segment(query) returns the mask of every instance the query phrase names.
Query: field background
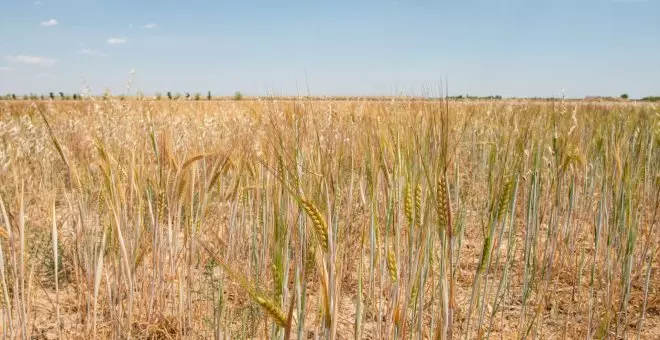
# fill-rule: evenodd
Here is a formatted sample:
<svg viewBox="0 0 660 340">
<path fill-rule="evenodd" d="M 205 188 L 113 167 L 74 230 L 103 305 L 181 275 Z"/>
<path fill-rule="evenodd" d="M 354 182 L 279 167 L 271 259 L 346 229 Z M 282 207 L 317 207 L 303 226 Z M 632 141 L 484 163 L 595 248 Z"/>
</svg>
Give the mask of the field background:
<svg viewBox="0 0 660 340">
<path fill-rule="evenodd" d="M 24 338 L 266 338 L 501 339 L 660 338 L 660 232 L 658 228 L 660 180 L 660 108 L 650 103 L 567 101 L 516 101 L 310 100 L 169 101 L 88 99 L 81 101 L 0 101 L 0 270 L 3 335 Z"/>
</svg>

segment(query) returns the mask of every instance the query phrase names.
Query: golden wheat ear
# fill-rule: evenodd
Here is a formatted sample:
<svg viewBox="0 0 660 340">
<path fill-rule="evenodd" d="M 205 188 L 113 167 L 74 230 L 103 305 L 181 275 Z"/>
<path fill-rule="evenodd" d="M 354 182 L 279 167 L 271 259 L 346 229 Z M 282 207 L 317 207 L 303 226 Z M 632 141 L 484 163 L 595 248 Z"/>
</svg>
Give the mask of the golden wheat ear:
<svg viewBox="0 0 660 340">
<path fill-rule="evenodd" d="M 438 177 L 436 190 L 437 200 L 437 209 L 439 222 L 439 226 L 441 231 L 448 227 L 450 215 L 449 201 L 447 195 L 447 188 L 446 179 L 444 173 Z"/>
<path fill-rule="evenodd" d="M 283 328 L 287 326 L 287 317 L 285 313 L 277 306 L 273 300 L 257 293 L 255 293 L 252 297 L 273 320 L 276 324 Z"/>
<path fill-rule="evenodd" d="M 391 279 L 395 284 L 397 281 L 397 265 L 395 253 L 393 247 L 394 246 L 389 246 L 388 249 L 386 259 L 388 272 Z"/>
<path fill-rule="evenodd" d="M 328 236 L 327 225 L 324 218 L 320 212 L 310 201 L 303 199 L 300 203 L 303 208 L 312 220 L 315 234 L 319 242 L 324 251 L 328 251 Z"/>
</svg>

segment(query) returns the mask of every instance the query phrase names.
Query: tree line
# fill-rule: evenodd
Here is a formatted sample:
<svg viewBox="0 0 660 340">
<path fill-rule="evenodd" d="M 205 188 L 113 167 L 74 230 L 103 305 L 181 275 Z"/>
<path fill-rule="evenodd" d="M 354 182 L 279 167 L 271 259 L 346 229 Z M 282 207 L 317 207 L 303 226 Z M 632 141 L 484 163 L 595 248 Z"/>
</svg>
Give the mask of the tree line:
<svg viewBox="0 0 660 340">
<path fill-rule="evenodd" d="M 83 100 L 83 95 L 75 93 L 69 94 L 62 92 L 50 92 L 47 94 L 37 94 L 33 93 L 20 95 L 9 93 L 4 95 L 0 95 L 0 100 Z M 206 100 L 210 101 L 218 97 L 213 97 L 210 90 L 204 95 L 199 92 L 192 94 L 188 92 L 183 93 L 167 91 L 164 96 L 162 92 L 156 92 L 152 99 L 157 100 L 196 100 L 194 101 Z M 499 95 L 487 96 L 458 95 L 439 98 L 423 98 L 427 100 L 442 100 L 446 99 L 453 100 L 500 100 L 505 99 Z M 124 100 L 130 96 L 123 95 L 113 96 L 110 92 L 106 91 L 100 98 L 106 100 L 113 98 Z M 369 99 L 368 97 L 317 97 L 322 99 L 348 100 Z M 510 99 L 517 99 L 540 100 L 559 101 L 563 98 L 556 98 L 533 97 L 529 98 L 507 98 Z M 660 96 L 648 96 L 636 100 L 646 102 L 656 102 L 660 101 Z M 613 97 L 599 97 L 589 96 L 584 98 L 586 100 L 617 100 Z M 234 100 L 241 100 L 245 97 L 239 90 L 230 98 Z M 129 98 L 145 99 L 147 97 L 142 93 L 138 91 L 137 95 Z M 628 94 L 622 94 L 619 98 L 623 100 L 629 100 Z M 389 97 L 375 97 L 371 99 L 381 100 Z"/>
<path fill-rule="evenodd" d="M 82 100 L 83 96 L 77 93 L 69 94 L 62 92 L 50 92 L 47 94 L 37 94 L 33 93 L 20 95 L 16 95 L 15 93 L 10 93 L 0 96 L 0 100 Z M 204 95 L 198 92 L 193 94 L 186 92 L 182 94 L 178 92 L 174 93 L 168 91 L 164 97 L 162 93 L 158 92 L 154 95 L 153 99 L 158 100 L 178 100 L 182 99 L 191 100 L 213 100 L 213 97 L 210 90 Z M 129 97 L 125 95 L 112 96 L 110 92 L 106 91 L 100 98 L 106 100 L 113 98 L 117 98 L 120 100 L 124 100 Z M 231 99 L 238 100 L 243 99 L 243 94 L 237 90 Z M 132 98 L 142 99 L 146 98 L 144 94 L 140 92 Z"/>
</svg>

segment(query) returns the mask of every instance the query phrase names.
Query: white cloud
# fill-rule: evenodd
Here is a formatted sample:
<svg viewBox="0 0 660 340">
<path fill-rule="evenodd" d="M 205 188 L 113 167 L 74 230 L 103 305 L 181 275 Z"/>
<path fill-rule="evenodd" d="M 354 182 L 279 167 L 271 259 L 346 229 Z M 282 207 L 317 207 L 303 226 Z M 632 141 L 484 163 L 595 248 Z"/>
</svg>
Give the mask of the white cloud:
<svg viewBox="0 0 660 340">
<path fill-rule="evenodd" d="M 96 51 L 89 49 L 82 49 L 78 51 L 81 54 L 91 55 L 103 57 L 109 56 L 107 54 Z"/>
<path fill-rule="evenodd" d="M 0 66 L 0 72 L 8 72 L 13 70 L 13 68 L 4 66 Z"/>
<path fill-rule="evenodd" d="M 41 66 L 50 66 L 54 65 L 57 61 L 56 59 L 38 56 L 32 56 L 20 55 L 10 56 L 12 55 L 3 57 L 5 60 L 10 62 L 27 64 Z"/>
<path fill-rule="evenodd" d="M 133 24 L 129 24 L 128 26 L 129 28 L 133 28 Z"/>
<path fill-rule="evenodd" d="M 109 38 L 107 41 L 108 44 L 123 44 L 127 43 L 127 40 L 123 38 Z"/>
<path fill-rule="evenodd" d="M 36 78 L 45 79 L 53 79 L 57 77 L 53 74 L 51 73 L 47 73 L 43 72 L 45 73 L 40 73 L 36 74 Z"/>
<path fill-rule="evenodd" d="M 34 1 L 34 5 L 40 5 L 44 3 L 41 1 Z"/>
<path fill-rule="evenodd" d="M 145 25 L 142 27 L 149 29 L 158 28 L 158 25 L 154 23 L 150 23 Z"/>
<path fill-rule="evenodd" d="M 58 21 L 55 19 L 49 19 L 49 20 L 41 22 L 40 25 L 45 27 L 54 26 L 58 24 Z"/>
</svg>

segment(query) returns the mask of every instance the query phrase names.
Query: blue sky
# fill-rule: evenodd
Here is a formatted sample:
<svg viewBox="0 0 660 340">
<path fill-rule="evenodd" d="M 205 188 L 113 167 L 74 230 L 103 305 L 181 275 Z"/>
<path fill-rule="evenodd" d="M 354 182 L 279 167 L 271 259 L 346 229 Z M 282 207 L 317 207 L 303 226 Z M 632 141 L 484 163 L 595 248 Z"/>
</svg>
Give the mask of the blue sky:
<svg viewBox="0 0 660 340">
<path fill-rule="evenodd" d="M 216 95 L 231 95 L 237 90 L 249 95 L 274 93 L 284 95 L 306 94 L 308 85 L 312 95 L 381 95 L 437 93 L 438 84 L 448 81 L 450 95 L 554 96 L 581 97 L 587 95 L 618 95 L 625 92 L 634 97 L 660 95 L 660 0 L 485 0 L 441 1 L 419 0 L 376 1 L 360 0 L 259 1 L 89 0 L 0 0 L 0 94 L 11 93 L 79 92 L 86 83 L 96 94 L 108 89 L 115 93 L 126 93 L 126 83 L 132 81 L 131 92 L 212 92 Z"/>
</svg>

